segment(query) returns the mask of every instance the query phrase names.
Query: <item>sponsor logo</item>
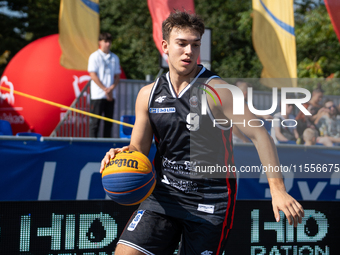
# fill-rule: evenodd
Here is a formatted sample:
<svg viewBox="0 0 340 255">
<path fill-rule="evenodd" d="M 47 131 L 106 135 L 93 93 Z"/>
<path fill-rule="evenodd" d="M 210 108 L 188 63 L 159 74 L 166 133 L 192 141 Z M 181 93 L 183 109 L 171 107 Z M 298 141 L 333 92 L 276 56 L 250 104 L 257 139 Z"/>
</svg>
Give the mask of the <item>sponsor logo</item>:
<svg viewBox="0 0 340 255">
<path fill-rule="evenodd" d="M 187 174 L 191 171 L 196 171 L 195 168 L 196 163 L 195 162 L 185 161 L 180 163 L 175 161 L 172 161 L 168 159 L 165 157 L 163 157 L 162 164 L 165 171 L 178 172 L 176 173 L 180 172 L 182 174 Z"/>
<path fill-rule="evenodd" d="M 3 113 L 0 115 L 0 119 L 5 120 L 11 123 L 12 124 L 24 124 L 25 122 L 24 116 L 20 115 L 13 114 L 13 116 L 11 113 L 5 114 L 7 113 Z"/>
<path fill-rule="evenodd" d="M 1 104 L 3 100 L 7 100 L 7 103 L 11 105 L 14 105 L 15 100 L 14 95 L 14 87 L 12 82 L 9 82 L 7 76 L 3 76 L 0 81 L 0 89 L 1 87 L 1 86 L 9 88 L 9 93 L 4 93 L 0 91 L 0 102 Z"/>
<path fill-rule="evenodd" d="M 198 98 L 196 96 L 192 96 L 189 100 L 190 106 L 195 108 L 198 107 Z"/>
<path fill-rule="evenodd" d="M 127 229 L 128 231 L 132 231 L 136 228 L 142 217 L 145 211 L 146 210 L 139 210 L 136 215 L 135 217 L 130 224 Z"/>
<path fill-rule="evenodd" d="M 167 108 L 150 108 L 149 111 L 151 113 L 172 113 L 176 112 L 176 111 L 175 107 L 171 107 Z"/>
<path fill-rule="evenodd" d="M 106 166 L 106 168 L 111 166 L 113 165 L 117 165 L 117 167 L 120 167 L 124 166 L 124 167 L 126 166 L 131 168 L 138 169 L 138 161 L 136 160 L 130 159 L 126 160 L 128 159 L 117 159 L 115 160 L 111 160 Z"/>
<path fill-rule="evenodd" d="M 155 102 L 161 103 L 165 100 L 166 96 L 159 96 L 156 100 L 155 98 Z"/>
<path fill-rule="evenodd" d="M 73 78 L 74 80 L 72 84 L 74 91 L 76 99 L 78 97 L 79 97 L 81 91 L 79 85 L 84 82 L 86 81 L 86 82 L 92 79 L 91 78 L 89 75 L 84 75 L 79 77 L 75 75 L 73 75 Z M 88 96 L 87 95 L 87 92 L 84 92 L 84 97 Z"/>
<path fill-rule="evenodd" d="M 205 250 L 207 251 L 202 252 L 201 255 L 211 255 L 214 253 L 211 251 Z"/>
<path fill-rule="evenodd" d="M 214 213 L 214 205 L 198 204 L 198 206 L 197 210 L 200 211 L 212 214 Z"/>
<path fill-rule="evenodd" d="M 186 181 L 178 180 L 170 178 L 165 175 L 163 175 L 162 183 L 169 185 L 185 193 L 193 192 L 197 192 L 198 189 L 197 184 L 191 181 Z"/>
</svg>

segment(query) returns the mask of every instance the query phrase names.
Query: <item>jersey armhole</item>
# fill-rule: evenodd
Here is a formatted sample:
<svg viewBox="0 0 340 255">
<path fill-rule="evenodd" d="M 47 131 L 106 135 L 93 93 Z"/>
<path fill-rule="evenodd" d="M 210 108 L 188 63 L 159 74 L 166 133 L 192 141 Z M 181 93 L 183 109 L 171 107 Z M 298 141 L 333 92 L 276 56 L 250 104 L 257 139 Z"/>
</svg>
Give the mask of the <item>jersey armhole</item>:
<svg viewBox="0 0 340 255">
<path fill-rule="evenodd" d="M 158 85 L 159 79 L 159 77 L 155 82 L 151 90 L 149 97 L 148 107 L 148 111 L 149 111 L 152 99 L 153 99 L 153 96 L 154 92 Z"/>
<path fill-rule="evenodd" d="M 207 112 L 212 122 L 214 122 L 214 118 L 215 119 L 208 103 L 208 100 L 206 104 L 207 106 Z M 231 128 L 231 126 L 227 127 L 223 126 L 219 124 L 216 124 L 216 128 L 217 127 L 222 130 L 230 130 Z M 212 79 L 217 78 L 221 78 L 217 75 L 213 75 L 209 77 L 205 82 L 205 84 L 208 84 Z M 206 98 L 205 96 L 205 100 L 207 100 Z M 205 93 L 204 90 L 203 93 Z"/>
</svg>

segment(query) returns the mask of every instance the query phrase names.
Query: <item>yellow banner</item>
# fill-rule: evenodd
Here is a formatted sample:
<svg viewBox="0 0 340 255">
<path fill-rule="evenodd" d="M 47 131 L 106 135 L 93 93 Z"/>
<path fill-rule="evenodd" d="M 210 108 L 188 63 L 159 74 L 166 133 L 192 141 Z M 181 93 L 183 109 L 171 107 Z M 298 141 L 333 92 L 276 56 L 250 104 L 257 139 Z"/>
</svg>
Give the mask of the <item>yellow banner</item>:
<svg viewBox="0 0 340 255">
<path fill-rule="evenodd" d="M 252 0 L 253 8 L 253 31 L 252 29 L 253 44 L 256 52 L 264 68 L 261 75 L 262 78 L 297 78 L 296 42 L 295 40 L 293 0 Z M 264 79 L 263 83 L 267 86 L 272 87 L 287 87 L 287 79 L 281 79 L 286 81 L 282 84 L 280 79 Z M 291 79 L 288 85 L 292 86 L 296 86 L 296 79 Z M 265 82 L 266 80 L 271 82 Z"/>
<path fill-rule="evenodd" d="M 60 60 L 60 64 L 66 68 L 78 70 L 87 70 L 88 59 L 91 53 L 98 49 L 99 25 L 99 0 L 61 0 L 59 18 L 59 43 L 61 47 L 62 53 Z"/>
</svg>

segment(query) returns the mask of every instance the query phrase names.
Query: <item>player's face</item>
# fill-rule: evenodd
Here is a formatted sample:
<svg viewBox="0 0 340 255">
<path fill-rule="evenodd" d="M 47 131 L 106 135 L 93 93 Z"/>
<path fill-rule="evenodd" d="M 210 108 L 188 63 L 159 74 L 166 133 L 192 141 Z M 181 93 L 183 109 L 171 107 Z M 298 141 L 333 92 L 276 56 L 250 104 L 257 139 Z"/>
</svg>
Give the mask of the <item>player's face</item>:
<svg viewBox="0 0 340 255">
<path fill-rule="evenodd" d="M 164 53 L 168 55 L 169 67 L 173 69 L 180 75 L 188 75 L 196 71 L 197 65 L 197 60 L 200 52 L 201 38 L 200 34 L 196 31 L 191 29 L 182 29 L 174 28 L 171 32 L 169 37 L 169 41 L 162 40 L 162 45 Z"/>
<path fill-rule="evenodd" d="M 99 48 L 105 53 L 109 53 L 112 42 L 110 41 L 104 40 L 100 40 L 99 43 Z"/>
</svg>

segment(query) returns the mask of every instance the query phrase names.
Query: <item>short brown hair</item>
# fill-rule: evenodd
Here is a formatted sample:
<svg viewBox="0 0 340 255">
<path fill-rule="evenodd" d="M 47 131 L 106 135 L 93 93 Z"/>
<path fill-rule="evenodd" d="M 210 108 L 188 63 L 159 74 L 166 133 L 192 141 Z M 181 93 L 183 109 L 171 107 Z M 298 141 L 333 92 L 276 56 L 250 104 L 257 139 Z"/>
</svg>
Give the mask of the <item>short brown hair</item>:
<svg viewBox="0 0 340 255">
<path fill-rule="evenodd" d="M 100 33 L 99 37 L 99 41 L 103 40 L 106 41 L 112 42 L 112 36 L 111 34 L 106 32 L 101 32 L 103 33 Z"/>
<path fill-rule="evenodd" d="M 169 37 L 171 32 L 175 27 L 181 29 L 186 29 L 186 28 L 195 30 L 196 31 L 202 36 L 204 32 L 205 27 L 203 21 L 198 15 L 189 13 L 184 11 L 180 11 L 176 10 L 176 11 L 171 13 L 167 19 L 162 23 L 162 28 L 163 40 L 169 41 Z"/>
</svg>

